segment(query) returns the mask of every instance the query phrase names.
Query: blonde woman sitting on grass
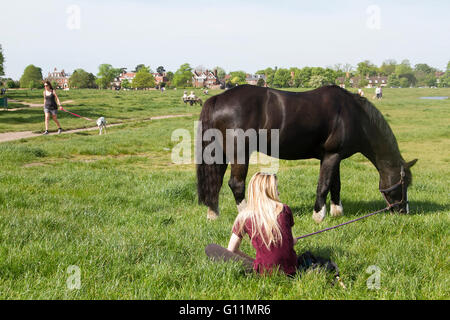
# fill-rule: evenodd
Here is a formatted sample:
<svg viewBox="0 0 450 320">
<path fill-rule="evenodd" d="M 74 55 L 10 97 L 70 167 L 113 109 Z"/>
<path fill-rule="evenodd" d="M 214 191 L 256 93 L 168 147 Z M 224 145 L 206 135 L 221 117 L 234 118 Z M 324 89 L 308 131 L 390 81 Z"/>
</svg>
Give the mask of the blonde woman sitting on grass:
<svg viewBox="0 0 450 320">
<path fill-rule="evenodd" d="M 294 219 L 290 207 L 279 200 L 279 195 L 276 174 L 256 173 L 249 182 L 247 194 L 248 202 L 246 207 L 236 218 L 232 229 L 232 233 L 227 249 L 215 244 L 208 245 L 205 251 L 207 255 L 216 260 L 228 260 L 241 261 L 247 271 L 253 270 L 260 274 L 269 273 L 277 269 L 290 276 L 295 275 L 297 271 L 309 268 L 323 267 L 328 270 L 335 271 L 335 275 L 338 280 L 339 272 L 335 263 L 329 260 L 317 257 L 308 252 L 297 257 L 294 247 L 298 240 L 292 236 L 292 228 L 294 224 Z M 245 234 L 249 236 L 253 247 L 256 251 L 256 259 L 251 257 L 239 250 L 241 242 Z"/>
</svg>

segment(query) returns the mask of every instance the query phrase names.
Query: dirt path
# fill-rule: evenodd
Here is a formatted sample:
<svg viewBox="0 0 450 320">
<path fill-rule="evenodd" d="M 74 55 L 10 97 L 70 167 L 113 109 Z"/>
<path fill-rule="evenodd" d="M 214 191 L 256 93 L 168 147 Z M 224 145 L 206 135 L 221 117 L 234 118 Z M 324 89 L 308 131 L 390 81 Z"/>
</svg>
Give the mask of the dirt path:
<svg viewBox="0 0 450 320">
<path fill-rule="evenodd" d="M 21 132 L 12 132 L 0 133 L 0 143 L 3 142 L 17 140 L 27 138 L 31 138 L 43 135 L 40 133 L 35 133 L 31 131 L 23 131 Z M 167 115 L 157 116 L 145 119 L 140 120 L 135 118 L 135 121 L 130 121 L 119 123 L 107 124 L 107 128 L 125 124 L 132 123 L 138 121 L 147 121 L 163 119 L 183 117 L 192 116 L 192 114 L 183 114 L 179 115 Z M 87 131 L 98 130 L 98 126 L 92 126 L 94 127 L 83 128 L 64 131 L 62 134 L 74 133 L 78 132 Z M 50 132 L 49 135 L 56 135 L 58 132 Z"/>
</svg>

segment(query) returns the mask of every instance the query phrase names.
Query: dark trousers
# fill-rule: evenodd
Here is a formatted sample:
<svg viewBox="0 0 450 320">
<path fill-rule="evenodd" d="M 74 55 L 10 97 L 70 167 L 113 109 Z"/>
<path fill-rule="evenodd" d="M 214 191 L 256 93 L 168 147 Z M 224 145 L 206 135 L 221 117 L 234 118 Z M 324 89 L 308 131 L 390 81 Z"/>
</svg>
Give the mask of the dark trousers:
<svg viewBox="0 0 450 320">
<path fill-rule="evenodd" d="M 249 273 L 253 271 L 253 259 L 247 258 L 240 255 L 232 252 L 225 248 L 219 245 L 215 244 L 209 244 L 205 249 L 206 255 L 214 261 L 229 261 L 242 262 L 243 268 L 244 266 L 245 271 Z"/>
<path fill-rule="evenodd" d="M 322 269 L 322 270 L 334 272 L 335 277 L 339 277 L 339 270 L 336 264 L 331 260 L 320 257 L 314 256 L 311 252 L 307 251 L 297 257 L 297 271 L 304 271 L 308 269 Z M 221 246 L 216 244 L 209 244 L 205 249 L 206 255 L 214 261 L 229 261 L 242 262 L 245 271 L 249 273 L 253 271 L 253 259 L 247 258 L 232 252 Z"/>
</svg>

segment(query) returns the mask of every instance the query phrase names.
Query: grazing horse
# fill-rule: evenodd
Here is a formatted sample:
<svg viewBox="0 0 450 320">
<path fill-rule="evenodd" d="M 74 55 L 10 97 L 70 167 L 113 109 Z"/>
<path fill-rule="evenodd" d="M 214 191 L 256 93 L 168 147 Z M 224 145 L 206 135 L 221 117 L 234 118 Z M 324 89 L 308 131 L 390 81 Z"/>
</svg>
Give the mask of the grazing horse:
<svg viewBox="0 0 450 320">
<path fill-rule="evenodd" d="M 365 98 L 334 85 L 320 88 L 306 92 L 289 92 L 248 85 L 242 85 L 210 98 L 205 102 L 200 115 L 200 125 L 197 134 L 197 157 L 203 153 L 210 143 L 203 135 L 209 129 L 218 129 L 223 135 L 222 148 L 218 151 L 223 160 L 212 163 L 203 159 L 197 160 L 197 187 L 199 203 L 208 206 L 207 219 L 216 219 L 219 214 L 219 193 L 228 164 L 231 162 L 231 174 L 228 184 L 232 191 L 239 211 L 245 206 L 245 183 L 251 151 L 261 151 L 270 156 L 272 151 L 261 150 L 260 145 L 252 149 L 246 138 L 245 143 L 246 152 L 244 162 L 231 161 L 236 155 L 228 155 L 225 151 L 231 143 L 237 151 L 236 140 L 225 134 L 227 129 L 279 130 L 279 145 L 278 158 L 290 160 L 315 158 L 320 160 L 320 171 L 313 214 L 313 219 L 319 223 L 326 217 L 326 194 L 331 193 L 330 213 L 333 217 L 344 214 L 340 196 L 340 161 L 349 157 L 358 152 L 368 158 L 378 171 L 380 176 L 379 187 L 388 204 L 400 204 L 390 209 L 403 213 L 408 213 L 407 188 L 412 180 L 411 167 L 418 161 L 405 162 L 400 153 L 395 136 L 380 112 Z"/>
</svg>

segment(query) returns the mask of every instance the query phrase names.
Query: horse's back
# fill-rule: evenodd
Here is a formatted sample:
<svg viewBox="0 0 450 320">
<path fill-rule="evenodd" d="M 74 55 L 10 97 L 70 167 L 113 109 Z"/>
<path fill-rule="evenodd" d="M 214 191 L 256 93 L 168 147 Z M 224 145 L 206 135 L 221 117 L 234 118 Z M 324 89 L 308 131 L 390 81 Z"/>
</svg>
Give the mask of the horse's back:
<svg viewBox="0 0 450 320">
<path fill-rule="evenodd" d="M 347 122 L 352 123 L 348 110 L 353 108 L 347 105 L 355 103 L 350 93 L 336 86 L 328 86 L 305 92 L 292 92 L 248 85 L 242 85 L 226 91 L 209 99 L 214 98 L 214 103 L 211 103 L 211 114 L 212 126 L 224 132 L 227 129 L 256 129 L 279 130 L 280 157 L 286 159 L 319 158 L 328 149 L 338 149 L 343 143 L 342 139 L 348 138 L 348 132 L 352 131 Z"/>
</svg>

